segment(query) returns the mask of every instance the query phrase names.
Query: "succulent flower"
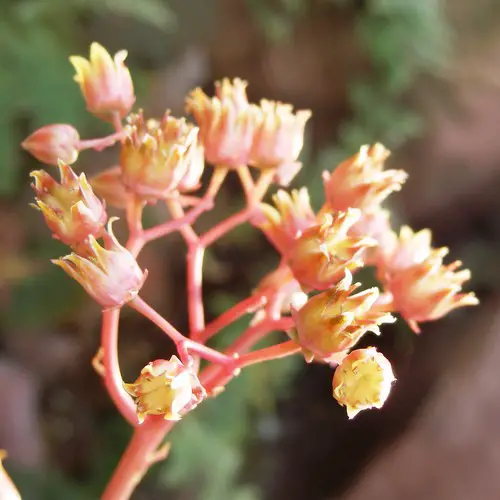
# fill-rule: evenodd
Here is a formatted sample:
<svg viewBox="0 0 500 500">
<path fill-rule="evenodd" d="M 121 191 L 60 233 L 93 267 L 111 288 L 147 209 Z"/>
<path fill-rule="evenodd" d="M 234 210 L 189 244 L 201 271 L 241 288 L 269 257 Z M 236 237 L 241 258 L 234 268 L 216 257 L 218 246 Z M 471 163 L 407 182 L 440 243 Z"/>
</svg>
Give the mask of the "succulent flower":
<svg viewBox="0 0 500 500">
<path fill-rule="evenodd" d="M 380 205 L 390 193 L 400 190 L 402 185 L 407 180 L 407 173 L 401 170 L 384 170 L 384 163 L 390 153 L 383 145 L 377 143 L 372 146 L 362 146 L 357 154 L 341 163 L 332 173 L 323 172 L 324 187 L 326 203 L 330 209 L 345 211 L 349 207 L 358 208 L 365 210 L 369 210 Z"/>
<path fill-rule="evenodd" d="M 148 198 L 162 198 L 167 197 L 178 191 L 190 191 L 199 187 L 199 181 L 204 169 L 203 147 L 197 142 L 199 128 L 186 123 L 185 119 L 177 119 L 165 113 L 161 121 L 151 120 L 145 121 L 142 112 L 129 116 L 129 123 L 125 130 L 127 134 L 123 142 L 121 156 L 122 180 L 127 188 L 138 195 Z"/>
<path fill-rule="evenodd" d="M 40 128 L 33 133 L 22 142 L 22 147 L 29 152 L 38 160 L 43 163 L 50 165 L 58 165 L 60 161 L 70 165 L 76 162 L 79 154 L 79 147 L 80 139 L 78 131 L 70 125 L 66 124 L 52 124 Z"/>
<path fill-rule="evenodd" d="M 134 89 L 130 73 L 124 62 L 127 56 L 127 51 L 121 49 L 113 58 L 98 42 L 91 43 L 89 60 L 79 56 L 71 56 L 70 60 L 76 71 L 74 79 L 80 86 L 88 111 L 104 120 L 113 121 L 114 117 L 124 118 L 130 111 L 135 101 Z"/>
<path fill-rule="evenodd" d="M 311 115 L 310 110 L 301 110 L 294 113 L 292 105 L 262 99 L 255 115 L 255 131 L 249 157 L 249 165 L 261 169 L 274 168 L 280 185 L 287 185 L 300 170 L 301 164 L 297 160 L 303 146 L 305 125 Z"/>
<path fill-rule="evenodd" d="M 368 237 L 348 236 L 348 232 L 361 216 L 361 212 L 356 209 L 349 209 L 345 212 L 338 212 L 324 215 L 322 223 L 306 229 L 299 237 L 289 244 L 288 250 L 284 254 L 295 277 L 304 287 L 312 289 L 323 290 L 333 285 L 343 276 L 346 269 L 351 270 L 361 267 L 364 263 L 361 257 L 366 249 L 376 245 L 376 241 Z"/>
<path fill-rule="evenodd" d="M 84 174 L 77 175 L 67 164 L 60 162 L 59 167 L 61 182 L 57 182 L 44 170 L 33 171 L 31 175 L 35 180 L 32 186 L 36 194 L 36 202 L 33 206 L 41 211 L 49 228 L 54 233 L 54 237 L 69 245 L 73 245 L 83 242 L 91 235 L 96 236 L 100 234 L 107 219 L 105 207 L 95 195 Z"/>
<path fill-rule="evenodd" d="M 304 230 L 316 224 L 316 217 L 310 203 L 309 194 L 306 187 L 297 190 L 293 190 L 289 193 L 283 190 L 279 190 L 273 197 L 275 207 L 261 202 L 260 206 L 265 219 L 260 225 L 260 227 L 266 235 L 280 252 L 284 254 L 288 249 L 290 244 L 304 232 Z"/>
<path fill-rule="evenodd" d="M 183 415 L 197 406 L 206 396 L 206 392 L 194 372 L 182 364 L 176 356 L 172 356 L 169 360 L 155 360 L 142 369 L 141 374 L 134 383 L 124 385 L 125 389 L 135 398 L 139 422 L 143 422 L 146 415 L 161 415 L 166 420 L 180 420 Z"/>
<path fill-rule="evenodd" d="M 106 309 L 110 308 L 119 307 L 136 297 L 146 278 L 148 272 L 142 272 L 135 259 L 128 250 L 121 246 L 112 231 L 112 222 L 117 219 L 111 218 L 108 224 L 108 230 L 103 236 L 106 248 L 102 247 L 91 234 L 88 238 L 88 244 L 79 247 L 79 253 L 74 253 L 52 261 L 56 265 L 60 266 L 67 274 L 78 282 L 87 292 L 90 296 Z"/>
<path fill-rule="evenodd" d="M 393 383 L 395 379 L 390 362 L 372 346 L 364 349 L 354 350 L 341 361 L 334 374 L 332 385 L 334 398 L 344 407 L 345 405 L 349 419 L 354 418 L 360 411 L 375 408 L 380 409 L 388 398 Z"/>
<path fill-rule="evenodd" d="M 215 83 L 216 96 L 211 98 L 206 95 L 201 88 L 197 88 L 190 93 L 186 100 L 186 112 L 192 114 L 200 130 L 200 139 L 204 146 L 206 159 L 210 164 L 234 168 L 248 163 L 248 157 L 252 144 L 254 132 L 254 116 L 256 112 L 256 107 L 249 104 L 246 93 L 247 82 L 237 78 L 231 81 L 227 78 Z"/>
<path fill-rule="evenodd" d="M 351 295 L 361 284 L 352 284 L 352 274 L 346 269 L 344 278 L 334 287 L 309 298 L 305 305 L 297 309 L 292 307 L 292 315 L 296 328 L 296 336 L 295 341 L 301 345 L 307 358 L 311 360 L 315 357 L 322 359 L 330 359 L 334 356 L 353 347 L 367 331 L 380 334 L 379 325 L 394 322 L 395 318 L 390 314 L 373 307 L 379 296 L 379 291 L 376 287 Z"/>
<path fill-rule="evenodd" d="M 418 326 L 419 322 L 433 321 L 441 318 L 453 310 L 461 307 L 477 305 L 479 302 L 474 293 L 461 293 L 463 284 L 470 279 L 471 275 L 469 269 L 457 270 L 462 264 L 459 260 L 447 265 L 443 265 L 443 258 L 449 253 L 447 248 L 432 249 L 429 256 L 420 263 L 400 270 L 387 276 L 386 286 L 393 297 L 393 306 L 403 317 L 417 334 L 420 330 Z"/>
</svg>

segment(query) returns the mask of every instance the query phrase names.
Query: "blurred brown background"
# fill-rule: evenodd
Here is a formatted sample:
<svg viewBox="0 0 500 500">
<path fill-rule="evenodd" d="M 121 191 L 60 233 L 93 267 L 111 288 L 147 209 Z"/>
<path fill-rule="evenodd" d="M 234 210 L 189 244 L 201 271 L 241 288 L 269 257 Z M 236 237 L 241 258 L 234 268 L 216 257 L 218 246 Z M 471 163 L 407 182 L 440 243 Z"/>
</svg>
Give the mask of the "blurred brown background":
<svg viewBox="0 0 500 500">
<path fill-rule="evenodd" d="M 317 205 L 321 199 L 321 173 L 366 143 L 379 141 L 394 150 L 390 163 L 411 173 L 405 188 L 392 199 L 393 221 L 433 229 L 435 246 L 450 245 L 452 258 L 461 258 L 474 274 L 471 286 L 483 301 L 480 307 L 459 311 L 436 323 L 425 325 L 418 339 L 402 324 L 386 330 L 380 339 L 369 338 L 393 361 L 398 382 L 385 408 L 350 420 L 331 397 L 331 370 L 285 361 L 249 369 L 217 400 L 206 403 L 174 430 L 174 449 L 167 463 L 157 466 L 137 492 L 134 499 L 252 500 L 399 499 L 431 500 L 496 499 L 500 497 L 500 395 L 498 359 L 500 352 L 500 267 L 496 261 L 500 246 L 500 139 L 500 6 L 497 0 L 145 0 L 140 3 L 133 0 L 1 0 L 5 14 L 0 21 L 0 228 L 0 447 L 9 450 L 8 466 L 26 499 L 97 499 L 126 443 L 130 431 L 118 417 L 89 362 L 98 346 L 99 309 L 47 260 L 65 251 L 49 234 L 30 203 L 29 171 L 40 166 L 20 150 L 17 144 L 35 128 L 51 122 L 72 122 L 87 138 L 107 133 L 106 126 L 87 116 L 67 58 L 72 53 L 87 54 L 89 43 L 95 39 L 112 51 L 127 48 L 140 104 L 151 116 L 169 108 L 182 115 L 185 92 L 198 85 L 212 92 L 214 79 L 238 76 L 249 81 L 249 97 L 278 99 L 313 111 L 303 158 L 305 167 L 294 185 L 307 184 Z M 218 243 L 207 256 L 205 293 L 208 315 L 213 316 L 244 296 L 277 259 L 263 239 L 250 230 L 237 232 Z M 148 247 L 139 261 L 151 271 L 144 292 L 145 298 L 181 328 L 185 325 L 183 246 L 178 237 Z M 132 380 L 149 359 L 168 356 L 170 347 L 156 329 L 130 312 L 123 317 L 120 346 L 124 376 Z M 228 183 L 215 213 L 199 221 L 202 228 L 238 205 L 237 183 Z M 116 150 L 100 155 L 83 153 L 77 167 L 91 173 L 114 163 Z M 147 215 L 152 222 L 164 215 L 155 207 Z M 243 327 L 241 323 L 226 333 L 226 339 Z"/>
</svg>

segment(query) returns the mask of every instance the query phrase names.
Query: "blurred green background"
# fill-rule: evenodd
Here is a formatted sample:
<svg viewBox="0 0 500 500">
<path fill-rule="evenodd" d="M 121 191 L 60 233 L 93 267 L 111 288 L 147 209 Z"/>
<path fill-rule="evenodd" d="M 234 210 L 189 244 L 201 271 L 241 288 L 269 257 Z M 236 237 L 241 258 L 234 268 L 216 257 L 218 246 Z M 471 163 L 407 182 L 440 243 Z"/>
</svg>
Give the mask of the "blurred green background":
<svg viewBox="0 0 500 500">
<path fill-rule="evenodd" d="M 94 39 L 113 52 L 126 47 L 140 105 L 151 115 L 159 115 L 167 108 L 182 115 L 184 94 L 198 85 L 212 92 L 214 79 L 238 76 L 248 80 L 251 100 L 268 97 L 313 110 L 303 157 L 305 166 L 293 185 L 308 185 L 315 206 L 322 202 L 321 173 L 366 143 L 381 142 L 394 151 L 390 164 L 411 173 L 406 187 L 391 200 L 395 226 L 407 221 L 416 229 L 431 227 L 437 245 L 451 245 L 453 258 L 462 258 L 473 271 L 473 287 L 484 305 L 426 326 L 418 339 L 403 324 L 387 329 L 381 339 L 370 338 L 394 363 L 398 383 L 386 408 L 349 421 L 331 396 L 331 371 L 322 366 L 304 366 L 298 358 L 250 368 L 217 399 L 204 403 L 172 433 L 173 448 L 167 463 L 156 466 L 136 492 L 134 499 L 227 500 L 401 499 L 499 498 L 500 432 L 495 424 L 500 416 L 499 377 L 492 355 L 499 340 L 499 239 L 500 142 L 497 137 L 500 114 L 500 7 L 491 0 L 1 0 L 0 43 L 0 402 L 0 447 L 10 451 L 7 466 L 26 500 L 97 499 L 126 444 L 130 431 L 118 416 L 89 363 L 98 346 L 100 310 L 48 259 L 61 255 L 66 249 L 51 238 L 38 213 L 30 208 L 29 172 L 40 166 L 18 147 L 20 142 L 36 128 L 52 122 L 74 124 L 85 138 L 109 133 L 107 126 L 87 114 L 67 56 L 86 53 Z M 277 261 L 268 244 L 254 230 L 243 229 L 221 240 L 207 255 L 204 291 L 208 317 L 213 317 L 244 296 Z M 184 289 L 183 244 L 177 236 L 146 248 L 139 262 L 151 270 L 144 292 L 144 298 L 181 328 L 186 326 Z M 171 347 L 155 328 L 132 313 L 123 314 L 120 351 L 125 379 L 132 380 L 149 360 L 169 356 Z M 221 195 L 216 211 L 200 220 L 201 229 L 240 205 L 237 182 L 230 181 Z M 82 154 L 76 168 L 92 173 L 116 163 L 116 150 Z M 218 345 L 224 345 L 245 326 L 245 319 L 227 330 Z M 151 221 L 162 216 L 159 208 L 148 212 Z"/>
</svg>

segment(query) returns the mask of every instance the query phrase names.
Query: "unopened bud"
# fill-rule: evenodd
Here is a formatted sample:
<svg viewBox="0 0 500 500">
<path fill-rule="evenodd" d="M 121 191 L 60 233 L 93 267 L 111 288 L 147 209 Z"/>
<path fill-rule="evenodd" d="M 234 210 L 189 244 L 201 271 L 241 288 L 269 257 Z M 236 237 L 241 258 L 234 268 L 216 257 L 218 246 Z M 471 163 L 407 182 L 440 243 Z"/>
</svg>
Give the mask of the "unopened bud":
<svg viewBox="0 0 500 500">
<path fill-rule="evenodd" d="M 113 121 L 115 115 L 122 119 L 129 113 L 135 101 L 133 85 L 130 73 L 124 62 L 127 56 L 127 51 L 121 50 L 112 58 L 105 48 L 95 42 L 91 44 L 89 60 L 79 56 L 71 56 L 70 60 L 76 71 L 74 79 L 80 86 L 88 111 L 104 120 Z"/>
<path fill-rule="evenodd" d="M 143 368 L 140 375 L 134 383 L 125 385 L 125 389 L 135 398 L 139 422 L 143 422 L 146 415 L 161 415 L 166 420 L 180 420 L 183 415 L 197 406 L 206 396 L 205 390 L 194 373 L 188 368 L 184 366 L 176 356 L 172 356 L 169 360 L 155 360 Z"/>
<path fill-rule="evenodd" d="M 71 165 L 77 160 L 79 152 L 79 146 L 80 138 L 77 130 L 69 124 L 54 124 L 47 125 L 37 130 L 24 140 L 21 145 L 38 160 L 43 163 L 50 165 L 58 165 L 60 160 L 67 164 Z"/>
<path fill-rule="evenodd" d="M 42 212 L 48 226 L 54 233 L 54 237 L 69 245 L 73 245 L 83 242 L 91 235 L 96 236 L 100 234 L 107 219 L 106 211 L 101 201 L 97 199 L 83 172 L 79 176 L 67 165 L 60 161 L 59 166 L 61 181 L 57 182 L 44 170 L 35 171 L 30 174 L 35 180 L 32 186 L 36 194 L 36 208 Z"/>
<path fill-rule="evenodd" d="M 292 308 L 292 315 L 297 331 L 294 340 L 298 343 L 309 353 L 309 357 L 314 356 L 320 359 L 333 359 L 332 356 L 352 348 L 367 331 L 380 334 L 379 325 L 394 322 L 395 318 L 387 313 L 372 309 L 379 295 L 379 290 L 375 287 L 353 295 L 352 294 L 361 284 L 352 284 L 352 274 L 345 269 L 345 277 L 333 288 L 313 296 L 299 309 Z"/>
<path fill-rule="evenodd" d="M 360 411 L 375 408 L 380 409 L 388 398 L 392 385 L 395 379 L 390 362 L 373 347 L 353 351 L 341 361 L 335 372 L 333 379 L 333 396 L 341 405 L 346 407 L 347 413 L 350 419 L 354 418 Z"/>
<path fill-rule="evenodd" d="M 60 267 L 83 287 L 92 298 L 105 308 L 119 307 L 136 297 L 146 278 L 147 272 L 142 271 L 134 258 L 127 249 L 120 245 L 112 231 L 112 223 L 115 219 L 111 218 L 108 224 L 108 231 L 103 236 L 106 248 L 102 247 L 93 236 L 89 236 L 88 243 L 84 246 L 79 247 L 79 254 L 73 253 L 52 262 Z"/>
</svg>

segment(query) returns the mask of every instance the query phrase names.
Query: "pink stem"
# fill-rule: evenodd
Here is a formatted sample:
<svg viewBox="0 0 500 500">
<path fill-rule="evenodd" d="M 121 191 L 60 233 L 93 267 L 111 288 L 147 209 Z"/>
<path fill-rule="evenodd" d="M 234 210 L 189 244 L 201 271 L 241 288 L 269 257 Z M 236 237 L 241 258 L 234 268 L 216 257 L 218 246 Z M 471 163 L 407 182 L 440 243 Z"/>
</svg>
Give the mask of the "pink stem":
<svg viewBox="0 0 500 500">
<path fill-rule="evenodd" d="M 143 231 L 142 238 L 147 242 L 163 237 L 175 231 L 181 230 L 185 226 L 193 224 L 200 215 L 204 212 L 211 209 L 213 206 L 213 200 L 207 198 L 201 200 L 197 205 L 188 212 L 182 216 L 175 218 L 164 223 Z"/>
<path fill-rule="evenodd" d="M 250 219 L 254 212 L 253 208 L 247 207 L 223 220 L 205 233 L 200 236 L 200 244 L 205 247 L 209 246 L 226 234 Z"/>
<path fill-rule="evenodd" d="M 78 143 L 77 148 L 79 151 L 87 149 L 93 149 L 99 152 L 106 148 L 114 145 L 118 141 L 122 139 L 124 135 L 123 131 L 119 131 L 107 136 L 100 138 L 80 140 Z"/>
<path fill-rule="evenodd" d="M 155 462 L 155 454 L 162 442 L 165 436 L 173 426 L 175 422 L 169 422 L 164 420 L 160 417 L 153 417 L 149 416 L 143 424 L 136 428 L 132 438 L 100 500 L 128 500 L 131 496 L 134 490 L 145 474 L 150 466 Z"/>
<path fill-rule="evenodd" d="M 237 368 L 241 368 L 266 361 L 278 359 L 299 353 L 301 351 L 301 347 L 292 340 L 269 347 L 257 350 L 240 356 L 236 364 Z"/>
<path fill-rule="evenodd" d="M 190 334 L 193 339 L 198 339 L 198 333 L 204 329 L 205 323 L 205 319 L 202 284 L 203 282 L 203 271 L 204 247 L 198 243 L 189 246 L 187 256 L 187 281 L 188 309 L 190 330 Z"/>
<path fill-rule="evenodd" d="M 199 355 L 210 362 L 217 364 L 221 364 L 226 366 L 234 364 L 233 358 L 192 340 L 183 335 L 169 322 L 144 301 L 139 297 L 138 296 L 127 304 L 150 320 L 166 333 L 179 348 L 179 352 L 180 356 L 186 349 Z M 181 360 L 186 363 L 190 360 Z"/>
<path fill-rule="evenodd" d="M 122 415 L 130 424 L 135 426 L 138 422 L 135 405 L 132 399 L 128 394 L 123 387 L 123 382 L 119 366 L 118 351 L 118 332 L 120 309 L 119 308 L 103 311 L 102 316 L 101 343 L 103 350 L 103 363 L 105 371 L 104 380 L 106 388 L 116 406 Z"/>
<path fill-rule="evenodd" d="M 205 327 L 205 328 L 198 336 L 199 342 L 205 342 L 218 332 L 244 315 L 252 312 L 259 307 L 264 305 L 267 300 L 265 296 L 260 294 L 255 294 L 241 301 L 231 308 L 223 313 Z"/>
</svg>

